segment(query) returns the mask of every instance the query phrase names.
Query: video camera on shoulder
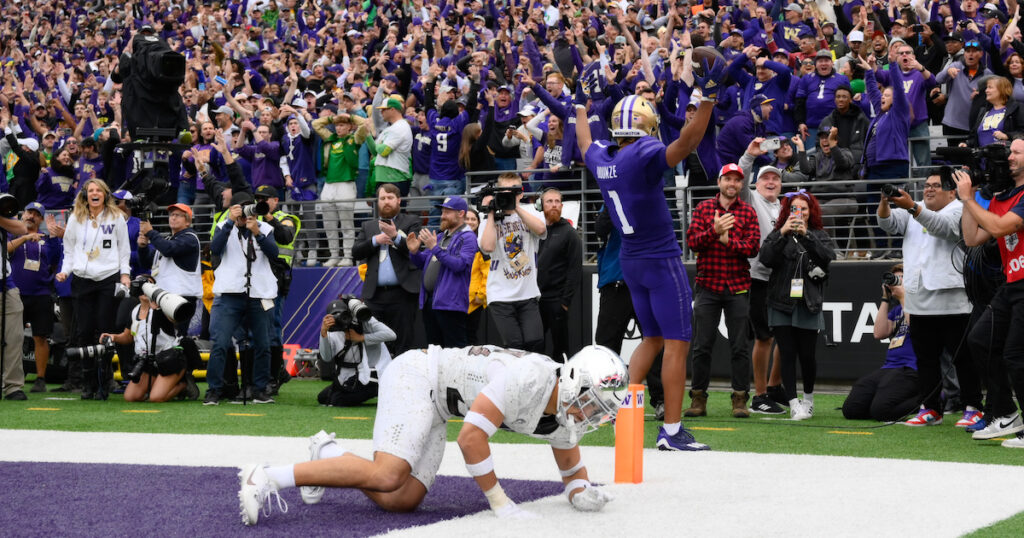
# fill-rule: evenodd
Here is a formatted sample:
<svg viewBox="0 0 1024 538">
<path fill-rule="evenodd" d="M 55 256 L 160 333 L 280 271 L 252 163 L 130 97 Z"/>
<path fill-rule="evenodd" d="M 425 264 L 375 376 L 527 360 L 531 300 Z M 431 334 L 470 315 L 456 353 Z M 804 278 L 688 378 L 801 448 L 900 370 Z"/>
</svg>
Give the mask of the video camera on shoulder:
<svg viewBox="0 0 1024 538">
<path fill-rule="evenodd" d="M 368 306 L 364 302 L 352 295 L 342 295 L 340 299 L 333 301 L 328 305 L 327 313 L 334 318 L 334 325 L 328 330 L 332 332 L 343 331 L 351 329 L 361 334 L 363 330 L 362 324 L 367 322 L 371 317 L 371 312 Z"/>
<path fill-rule="evenodd" d="M 474 203 L 478 208 L 479 212 L 486 214 L 492 211 L 495 212 L 496 218 L 502 218 L 516 210 L 517 198 L 523 191 L 522 186 L 498 186 L 492 183 L 485 186 L 478 191 L 474 199 Z M 485 206 L 482 200 L 488 196 L 492 196 L 491 201 Z"/>
<path fill-rule="evenodd" d="M 1008 145 L 996 142 L 979 148 L 957 147 L 939 147 L 935 149 L 935 156 L 954 165 L 965 165 L 973 186 L 980 188 L 982 197 L 989 200 L 996 194 L 1014 187 L 1014 182 L 1008 159 L 1010 154 L 1010 149 Z M 953 176 L 955 168 L 948 166 L 942 166 L 939 172 L 943 190 L 955 190 L 956 186 Z"/>
</svg>

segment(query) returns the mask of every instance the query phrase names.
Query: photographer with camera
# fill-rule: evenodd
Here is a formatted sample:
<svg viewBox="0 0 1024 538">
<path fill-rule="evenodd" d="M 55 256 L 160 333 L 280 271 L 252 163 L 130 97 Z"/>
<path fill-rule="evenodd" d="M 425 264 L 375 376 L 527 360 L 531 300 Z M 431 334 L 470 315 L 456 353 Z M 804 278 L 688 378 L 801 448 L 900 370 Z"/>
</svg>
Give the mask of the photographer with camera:
<svg viewBox="0 0 1024 538">
<path fill-rule="evenodd" d="M 124 392 L 124 399 L 128 402 L 167 402 L 185 390 L 187 399 L 196 400 L 199 394 L 199 390 L 190 374 L 193 365 L 200 363 L 198 347 L 189 339 L 176 336 L 175 323 L 161 311 L 159 302 L 154 301 L 143 290 L 143 284 L 156 282 L 150 275 L 140 275 L 130 285 L 130 299 L 125 300 L 121 310 L 129 309 L 131 315 L 119 325 L 125 327 L 120 333 L 104 333 L 100 335 L 100 344 L 87 351 L 102 354 L 113 353 L 114 345 L 133 345 L 135 360 L 125 377 L 130 381 Z"/>
<path fill-rule="evenodd" d="M 914 410 L 919 405 L 917 361 L 914 352 L 910 330 L 909 316 L 905 310 L 904 269 L 903 264 L 897 264 L 883 277 L 882 298 L 874 326 L 874 338 L 878 340 L 889 339 L 885 362 L 880 368 L 862 377 L 855 382 L 842 406 L 843 417 L 852 420 L 896 421 Z"/>
<path fill-rule="evenodd" d="M 133 215 L 133 207 L 139 207 L 132 203 L 136 196 L 129 191 L 124 189 L 119 189 L 112 193 L 116 206 L 125 216 L 130 247 L 130 254 L 129 261 L 132 278 L 143 272 L 140 260 L 140 250 L 144 250 L 149 248 L 148 240 L 144 239 L 140 241 L 141 218 Z"/>
<path fill-rule="evenodd" d="M 332 383 L 318 394 L 317 399 L 321 405 L 334 406 L 350 406 L 357 405 L 377 396 L 377 382 L 392 357 L 384 343 L 395 340 L 397 334 L 383 323 L 373 318 L 366 304 L 351 295 L 343 295 L 328 305 L 327 314 L 323 319 L 320 332 L 319 349 L 321 377 L 332 379 Z M 376 379 L 371 379 L 371 369 L 376 371 Z"/>
<path fill-rule="evenodd" d="M 73 273 L 72 287 L 73 307 L 75 319 L 74 345 L 84 346 L 96 341 L 100 333 L 111 332 L 116 312 L 117 299 L 115 291 L 123 292 L 130 285 L 130 245 L 125 214 L 115 205 L 114 198 L 105 182 L 95 179 L 86 182 L 77 196 L 64 233 L 64 257 L 61 269 L 55 279 L 62 283 Z M 99 372 L 95 355 L 83 358 L 84 388 L 81 399 L 106 399 L 106 372 Z"/>
<path fill-rule="evenodd" d="M 530 351 L 542 351 L 544 344 L 544 335 L 539 306 L 540 291 L 537 282 L 537 254 L 541 240 L 548 236 L 545 221 L 519 203 L 522 197 L 522 180 L 518 174 L 507 172 L 499 175 L 494 194 L 483 197 L 481 211 L 486 213 L 479 235 L 479 249 L 492 260 L 487 285 L 489 303 L 488 307 L 505 347 Z"/>
<path fill-rule="evenodd" d="M 891 185 L 883 185 L 883 194 L 876 213 L 878 226 L 891 236 L 903 236 L 902 254 L 904 274 L 903 287 L 906 291 L 904 310 L 910 315 L 909 328 L 917 361 L 919 402 L 922 406 L 918 415 L 904 423 L 909 426 L 924 426 L 941 423 L 944 411 L 939 390 L 945 378 L 959 379 L 960 400 L 969 407 L 957 427 L 969 426 L 981 404 L 980 381 L 971 361 L 969 346 L 962 344 L 968 325 L 971 309 L 964 287 L 957 245 L 960 240 L 960 221 L 963 208 L 954 191 L 944 189 L 940 174 L 936 173 L 925 179 L 923 205 L 914 201 L 906 191 L 899 189 L 894 192 Z M 942 358 L 945 351 L 953 360 L 947 364 Z M 956 395 L 955 390 L 946 390 L 946 397 Z M 956 387 L 954 381 L 944 384 Z"/>
<path fill-rule="evenodd" d="M 221 258 L 216 268 L 213 291 L 216 296 L 211 313 L 211 330 L 213 344 L 207 369 L 208 391 L 203 405 L 218 405 L 223 396 L 225 356 L 233 351 L 232 337 L 240 326 L 251 330 L 254 350 L 253 380 L 254 390 L 253 403 L 274 403 L 268 390 L 270 358 L 270 336 L 274 303 L 278 293 L 278 283 L 270 262 L 278 256 L 278 248 L 273 236 L 274 226 L 258 220 L 260 211 L 249 193 L 236 193 L 231 200 L 236 203 L 228 210 L 228 218 L 217 224 L 211 245 L 212 254 Z"/>
<path fill-rule="evenodd" d="M 987 210 L 975 200 L 975 188 L 971 174 L 959 169 L 952 173 L 964 209 L 961 223 L 964 242 L 969 247 L 981 245 L 991 238 L 997 239 L 1006 281 L 996 292 L 987 309 L 968 334 L 968 342 L 986 373 L 987 398 L 986 427 L 973 433 L 973 439 L 984 440 L 1012 434 L 1017 436 L 1004 442 L 1003 446 L 1024 449 L 1024 422 L 1012 396 L 1016 394 L 1018 403 L 1024 405 L 1024 332 L 1019 330 L 1024 320 L 1024 240 L 1024 139 L 1015 139 L 1010 146 L 1009 166 L 1014 185 L 993 198 Z"/>
<path fill-rule="evenodd" d="M 193 212 L 190 206 L 182 203 L 177 203 L 167 207 L 170 236 L 165 236 L 156 231 L 148 220 L 140 222 L 140 232 L 145 240 L 155 248 L 143 249 L 140 254 L 141 263 L 144 268 L 150 269 L 160 286 L 167 291 L 183 296 L 194 309 L 203 292 L 200 257 L 201 257 L 201 242 L 192 226 Z M 189 325 L 187 321 L 177 326 L 177 335 L 187 337 Z"/>
</svg>

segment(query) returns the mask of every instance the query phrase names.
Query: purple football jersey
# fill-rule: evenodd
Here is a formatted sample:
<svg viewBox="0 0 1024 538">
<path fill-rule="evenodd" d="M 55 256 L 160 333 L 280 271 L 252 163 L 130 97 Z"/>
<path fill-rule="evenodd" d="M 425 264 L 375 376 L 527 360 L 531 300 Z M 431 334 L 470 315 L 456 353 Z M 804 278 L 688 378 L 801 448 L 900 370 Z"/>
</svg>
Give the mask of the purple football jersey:
<svg viewBox="0 0 1024 538">
<path fill-rule="evenodd" d="M 607 140 L 593 141 L 585 157 L 586 166 L 595 176 L 612 219 L 616 227 L 622 233 L 622 247 L 620 256 L 624 258 L 663 258 L 682 255 L 664 192 L 664 171 L 669 168 L 666 159 L 666 146 L 654 137 L 646 136 L 622 148 Z"/>
</svg>

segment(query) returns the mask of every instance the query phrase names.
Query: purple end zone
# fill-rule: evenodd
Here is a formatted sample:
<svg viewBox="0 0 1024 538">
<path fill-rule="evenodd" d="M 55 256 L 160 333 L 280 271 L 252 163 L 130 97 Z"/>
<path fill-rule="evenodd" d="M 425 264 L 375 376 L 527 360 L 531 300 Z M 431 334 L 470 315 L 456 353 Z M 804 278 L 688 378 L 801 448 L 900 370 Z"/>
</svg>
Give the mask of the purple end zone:
<svg viewBox="0 0 1024 538">
<path fill-rule="evenodd" d="M 282 514 L 276 507 L 268 518 L 261 517 L 258 527 L 247 528 L 242 525 L 237 497 L 238 484 L 237 469 L 214 467 L 192 467 L 92 464 L 0 462 L 0 476 L 4 477 L 5 486 L 0 496 L 0 528 L 20 536 L 248 536 L 369 536 L 389 531 L 428 524 L 472 514 L 489 508 L 485 499 L 471 478 L 439 476 L 419 509 L 413 513 L 399 514 L 384 512 L 356 490 L 328 489 L 321 503 L 309 506 L 303 504 L 297 488 L 282 493 L 290 511 Z M 560 482 L 502 479 L 502 486 L 513 500 L 524 502 L 559 494 L 564 490 Z"/>
</svg>

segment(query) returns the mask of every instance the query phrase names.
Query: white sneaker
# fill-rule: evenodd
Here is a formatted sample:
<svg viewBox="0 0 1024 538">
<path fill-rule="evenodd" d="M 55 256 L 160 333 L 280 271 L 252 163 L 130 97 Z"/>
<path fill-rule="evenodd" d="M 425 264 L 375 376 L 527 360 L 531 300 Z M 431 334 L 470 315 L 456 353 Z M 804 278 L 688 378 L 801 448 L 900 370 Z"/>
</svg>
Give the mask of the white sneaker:
<svg viewBox="0 0 1024 538">
<path fill-rule="evenodd" d="M 993 439 L 1001 436 L 1013 434 L 1024 431 L 1024 423 L 1019 412 L 992 420 L 984 429 L 977 431 L 972 434 L 972 438 L 976 440 L 984 440 Z"/>
<path fill-rule="evenodd" d="M 250 464 L 242 468 L 239 474 L 240 482 L 240 489 L 238 494 L 243 525 L 254 526 L 258 521 L 261 508 L 264 516 L 269 516 L 272 509 L 270 499 L 271 493 L 275 496 L 280 512 L 288 512 L 287 503 L 279 496 L 277 486 L 270 480 L 265 471 L 265 465 L 255 464 Z"/>
<path fill-rule="evenodd" d="M 323 263 L 323 267 L 327 267 L 328 268 L 337 266 L 339 263 L 341 261 L 335 258 L 332 258 Z"/>
<path fill-rule="evenodd" d="M 338 264 L 339 267 L 351 267 L 353 264 L 352 260 L 348 258 L 343 258 Z"/>
<path fill-rule="evenodd" d="M 1002 444 L 1003 447 L 1012 448 L 1024 448 L 1024 432 L 1018 432 L 1014 438 L 1003 441 Z"/>
<path fill-rule="evenodd" d="M 336 434 L 332 432 L 329 434 L 322 430 L 310 437 L 310 461 L 315 461 L 320 459 L 320 453 L 323 446 L 329 444 L 333 444 Z M 316 504 L 320 501 L 326 489 L 321 486 L 303 486 L 300 488 L 301 496 L 305 504 Z"/>
<path fill-rule="evenodd" d="M 804 402 L 801 400 L 795 398 L 790 400 L 791 421 L 792 420 L 796 421 L 809 419 L 813 416 L 808 411 Z"/>
<path fill-rule="evenodd" d="M 309 258 L 305 260 L 305 266 L 308 267 L 314 267 L 318 264 L 315 258 Z"/>
</svg>

